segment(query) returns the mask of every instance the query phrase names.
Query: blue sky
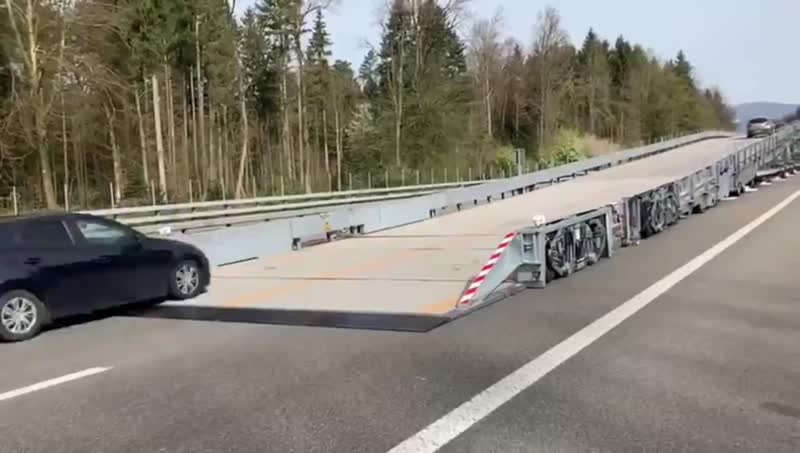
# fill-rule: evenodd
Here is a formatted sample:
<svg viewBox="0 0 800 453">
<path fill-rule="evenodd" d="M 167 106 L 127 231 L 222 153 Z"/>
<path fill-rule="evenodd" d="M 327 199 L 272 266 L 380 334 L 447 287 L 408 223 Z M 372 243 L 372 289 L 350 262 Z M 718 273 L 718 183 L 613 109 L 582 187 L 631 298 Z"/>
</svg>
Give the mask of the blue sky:
<svg viewBox="0 0 800 453">
<path fill-rule="evenodd" d="M 531 44 L 537 13 L 549 4 L 560 10 L 565 28 L 574 42 L 580 43 L 590 27 L 612 42 L 619 34 L 650 49 L 663 58 L 671 57 L 683 48 L 696 71 L 696 77 L 705 85 L 718 85 L 732 103 L 766 101 L 800 103 L 800 0 L 550 0 L 472 0 L 468 5 L 472 17 L 490 17 L 502 7 L 505 35 L 514 37 L 527 47 Z M 367 50 L 367 42 L 377 46 L 379 39 L 378 12 L 385 0 L 339 0 L 339 4 L 327 15 L 329 30 L 332 36 L 334 58 L 350 60 L 357 67 Z M 255 0 L 237 0 L 237 10 L 242 11 Z"/>
</svg>

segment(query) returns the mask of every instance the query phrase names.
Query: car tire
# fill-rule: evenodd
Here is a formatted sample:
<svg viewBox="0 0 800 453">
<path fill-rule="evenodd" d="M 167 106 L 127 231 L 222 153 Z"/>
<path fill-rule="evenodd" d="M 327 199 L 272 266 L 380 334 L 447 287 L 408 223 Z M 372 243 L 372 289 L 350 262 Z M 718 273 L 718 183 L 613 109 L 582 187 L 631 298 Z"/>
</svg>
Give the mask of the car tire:
<svg viewBox="0 0 800 453">
<path fill-rule="evenodd" d="M 175 299 L 182 300 L 190 299 L 196 297 L 202 290 L 201 284 L 202 280 L 202 270 L 196 261 L 192 260 L 184 260 L 177 264 L 170 273 L 169 280 L 169 284 L 170 296 Z"/>
<path fill-rule="evenodd" d="M 44 325 L 48 323 L 50 315 L 45 305 L 34 295 L 27 291 L 21 290 L 12 290 L 0 295 L 0 340 L 8 342 L 16 342 L 28 340 L 38 335 Z"/>
</svg>

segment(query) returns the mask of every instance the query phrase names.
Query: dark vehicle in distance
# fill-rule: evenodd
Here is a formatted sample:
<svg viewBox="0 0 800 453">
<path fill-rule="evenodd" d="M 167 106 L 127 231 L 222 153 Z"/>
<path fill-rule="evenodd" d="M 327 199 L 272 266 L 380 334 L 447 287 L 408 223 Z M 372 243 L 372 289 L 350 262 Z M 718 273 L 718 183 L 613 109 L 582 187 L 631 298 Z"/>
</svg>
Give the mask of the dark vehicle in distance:
<svg viewBox="0 0 800 453">
<path fill-rule="evenodd" d="M 772 134 L 775 130 L 774 123 L 767 118 L 761 117 L 753 118 L 748 122 L 747 129 L 747 137 L 752 138 L 762 136 L 768 136 Z"/>
<path fill-rule="evenodd" d="M 115 221 L 85 214 L 59 213 L 0 219 L 0 340 L 21 341 L 34 337 L 46 324 L 55 319 L 131 303 L 165 298 L 186 299 L 193 298 L 205 290 L 210 283 L 209 262 L 201 251 L 188 243 L 149 237 Z"/>
</svg>

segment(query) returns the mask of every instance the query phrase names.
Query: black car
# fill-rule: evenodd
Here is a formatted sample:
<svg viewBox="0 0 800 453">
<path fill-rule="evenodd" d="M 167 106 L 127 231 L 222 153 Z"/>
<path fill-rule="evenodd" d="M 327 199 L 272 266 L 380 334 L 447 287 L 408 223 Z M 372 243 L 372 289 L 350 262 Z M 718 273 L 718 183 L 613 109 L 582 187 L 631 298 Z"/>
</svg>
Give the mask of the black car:
<svg viewBox="0 0 800 453">
<path fill-rule="evenodd" d="M 107 219 L 84 214 L 59 213 L 0 219 L 0 340 L 21 341 L 35 336 L 48 322 L 61 317 L 89 312 L 135 302 L 157 300 L 167 297 L 178 299 L 192 298 L 204 291 L 210 282 L 209 264 L 204 254 L 192 245 L 176 241 L 149 237 L 129 227 Z"/>
</svg>

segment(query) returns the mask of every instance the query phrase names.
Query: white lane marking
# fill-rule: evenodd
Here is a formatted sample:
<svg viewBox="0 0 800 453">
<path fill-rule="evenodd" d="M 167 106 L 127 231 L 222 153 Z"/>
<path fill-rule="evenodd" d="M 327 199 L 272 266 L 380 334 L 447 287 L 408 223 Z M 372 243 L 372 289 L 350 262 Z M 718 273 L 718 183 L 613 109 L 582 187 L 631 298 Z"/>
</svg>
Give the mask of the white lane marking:
<svg viewBox="0 0 800 453">
<path fill-rule="evenodd" d="M 762 215 L 658 281 L 621 305 L 510 374 L 393 448 L 388 453 L 417 453 L 434 452 L 461 434 L 540 379 L 646 306 L 658 297 L 740 240 L 759 226 L 777 214 L 800 196 L 799 190 Z"/>
<path fill-rule="evenodd" d="M 45 389 L 51 387 L 59 385 L 72 381 L 109 371 L 112 367 L 95 367 L 37 383 L 32 385 L 9 391 L 4 393 L 0 393 L 0 401 L 4 401 L 27 394 Z"/>
</svg>

